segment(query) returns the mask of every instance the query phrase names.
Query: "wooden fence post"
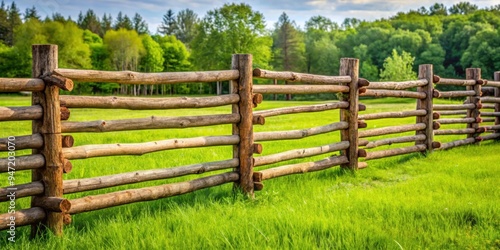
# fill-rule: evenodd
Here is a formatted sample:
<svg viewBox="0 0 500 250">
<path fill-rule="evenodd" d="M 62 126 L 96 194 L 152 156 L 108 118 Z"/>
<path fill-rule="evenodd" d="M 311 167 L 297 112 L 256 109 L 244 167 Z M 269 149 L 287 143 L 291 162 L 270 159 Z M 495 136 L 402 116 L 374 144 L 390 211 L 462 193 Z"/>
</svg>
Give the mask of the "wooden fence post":
<svg viewBox="0 0 500 250">
<path fill-rule="evenodd" d="M 433 82 L 433 64 L 425 64 L 423 65 L 419 65 L 419 72 L 418 79 L 426 79 L 428 82 L 428 84 L 417 88 L 417 92 L 421 92 L 426 94 L 426 99 L 417 99 L 417 110 L 421 109 L 425 109 L 427 112 L 425 116 L 417 116 L 416 121 L 418 123 L 422 123 L 426 124 L 426 130 L 417 131 L 415 135 L 424 134 L 427 138 L 423 141 L 417 141 L 416 145 L 424 144 L 427 148 L 427 152 L 433 152 L 433 138 L 434 134 L 433 125 Z"/>
<path fill-rule="evenodd" d="M 347 75 L 351 76 L 351 81 L 348 85 L 350 88 L 349 93 L 341 95 L 340 101 L 345 101 L 349 102 L 349 109 L 340 109 L 340 120 L 349 123 L 348 129 L 344 130 L 341 130 L 341 141 L 349 141 L 350 145 L 348 149 L 341 151 L 341 154 L 346 156 L 348 158 L 349 162 L 340 166 L 344 168 L 349 168 L 352 170 L 358 170 L 358 122 L 359 100 L 359 88 L 358 84 L 359 76 L 359 60 L 352 58 L 342 58 L 340 64 L 340 75 Z"/>
<path fill-rule="evenodd" d="M 467 102 L 475 104 L 475 108 L 467 110 L 467 117 L 476 119 L 474 123 L 468 123 L 466 128 L 474 128 L 476 131 L 476 133 L 467 135 L 467 138 L 477 138 L 480 134 L 478 130 L 479 128 L 479 123 L 481 122 L 480 117 L 480 108 L 481 84 L 479 80 L 481 80 L 481 68 L 466 68 L 466 79 L 470 80 L 471 79 L 476 80 L 476 84 L 471 86 L 466 86 L 466 90 L 475 90 L 475 95 L 467 98 Z M 476 140 L 476 144 L 480 143 Z"/>
<path fill-rule="evenodd" d="M 498 72 L 494 72 L 494 81 L 500 81 L 500 71 L 496 71 Z M 494 97 L 500 98 L 500 87 L 496 87 L 495 90 Z M 495 108 L 494 112 L 500 112 L 500 103 L 495 103 Z M 496 116 L 498 117 L 495 117 L 495 125 L 498 126 L 500 125 L 500 117 Z M 498 129 L 493 132 L 495 133 L 500 133 L 500 129 Z M 500 140 L 500 138 L 497 138 L 497 140 Z"/>
<path fill-rule="evenodd" d="M 253 135 L 253 85 L 252 62 L 252 55 L 248 54 L 235 54 L 232 58 L 232 69 L 236 69 L 239 70 L 240 78 L 236 81 L 231 81 L 232 93 L 236 93 L 240 96 L 240 100 L 238 104 L 233 106 L 233 113 L 240 113 L 240 122 L 233 125 L 233 134 L 239 135 L 241 141 L 233 149 L 233 158 L 239 158 L 239 167 L 238 169 L 240 176 L 237 186 L 243 193 L 252 198 L 254 197 L 253 166 L 253 147 L 254 142 Z"/>
<path fill-rule="evenodd" d="M 62 139 L 61 134 L 60 104 L 59 95 L 59 87 L 52 85 L 46 84 L 45 90 L 41 92 L 34 92 L 32 98 L 32 105 L 40 104 L 43 108 L 43 116 L 41 120 L 33 121 L 32 128 L 33 134 L 39 133 L 42 134 L 44 143 L 40 150 L 33 150 L 33 154 L 40 153 L 45 157 L 45 165 L 42 169 L 32 170 L 32 181 L 42 181 L 44 184 L 44 194 L 38 196 L 32 197 L 31 206 L 33 207 L 48 203 L 46 201 L 63 197 L 63 183 L 62 179 L 63 171 Z M 32 45 L 32 77 L 39 78 L 46 76 L 58 67 L 58 49 L 57 45 Z M 32 225 L 31 238 L 41 234 L 47 229 L 59 237 L 63 234 L 63 214 L 59 212 L 54 212 L 44 207 L 46 214 L 46 219 L 40 223 Z"/>
</svg>

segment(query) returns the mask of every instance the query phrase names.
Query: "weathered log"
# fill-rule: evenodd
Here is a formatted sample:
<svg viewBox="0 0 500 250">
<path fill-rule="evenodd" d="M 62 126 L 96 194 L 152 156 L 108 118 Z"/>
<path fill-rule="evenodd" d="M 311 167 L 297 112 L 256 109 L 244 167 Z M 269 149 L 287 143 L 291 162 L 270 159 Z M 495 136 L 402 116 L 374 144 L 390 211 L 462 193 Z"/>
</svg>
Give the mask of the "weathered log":
<svg viewBox="0 0 500 250">
<path fill-rule="evenodd" d="M 473 122 L 467 123 L 466 128 L 472 128 L 476 130 L 479 128 L 479 123 L 481 122 L 480 113 L 481 105 L 482 105 L 480 96 L 481 94 L 481 84 L 483 84 L 481 77 L 481 68 L 466 68 L 466 79 L 472 79 L 476 81 L 476 84 L 471 86 L 466 86 L 466 90 L 475 92 L 475 95 L 467 97 L 466 102 L 467 102 L 476 106 L 474 109 L 467 110 L 467 118 L 473 118 L 474 120 Z M 467 138 L 476 138 L 480 134 L 476 133 L 474 134 L 467 134 Z"/>
<path fill-rule="evenodd" d="M 500 117 L 500 112 L 481 112 L 481 116 L 484 117 Z"/>
<path fill-rule="evenodd" d="M 10 196 L 13 195 L 12 192 L 15 192 L 15 198 L 17 199 L 25 197 L 43 194 L 44 190 L 44 186 L 42 182 L 41 181 L 37 181 L 35 182 L 5 187 L 0 188 L 0 202 L 2 202 L 10 200 Z"/>
<path fill-rule="evenodd" d="M 360 143 L 361 146 L 365 146 L 366 149 L 374 148 L 386 145 L 391 145 L 397 143 L 402 143 L 420 141 L 424 141 L 426 138 L 425 134 L 418 134 L 420 135 L 407 136 L 392 138 L 383 139 L 374 141 L 368 141 L 366 140 Z"/>
<path fill-rule="evenodd" d="M 282 131 L 264 132 L 254 132 L 254 141 L 263 141 L 282 140 L 295 139 L 299 139 L 311 136 L 340 130 L 348 128 L 348 122 L 339 122 L 333 123 L 328 125 L 315 127 L 307 129 L 297 130 Z"/>
<path fill-rule="evenodd" d="M 497 80 L 496 78 L 494 81 L 489 81 L 485 84 L 487 85 L 485 86 L 496 87 L 500 88 L 500 79 Z"/>
<path fill-rule="evenodd" d="M 440 150 L 444 150 L 455 147 L 465 145 L 472 144 L 476 142 L 476 139 L 474 138 L 468 138 L 466 139 L 458 140 L 446 143 L 443 143 L 439 149 Z"/>
<path fill-rule="evenodd" d="M 442 105 L 433 105 L 433 109 L 436 110 L 458 110 L 469 109 L 473 109 L 477 107 L 475 106 L 477 105 L 473 104 L 468 103 L 470 104 L 456 105 L 450 105 L 446 104 Z"/>
<path fill-rule="evenodd" d="M 10 230 L 11 217 L 15 217 L 15 228 L 40 222 L 46 218 L 46 214 L 43 208 L 37 207 L 32 208 L 19 210 L 12 214 L 7 213 L 3 214 L 0 214 L 0 230 Z"/>
<path fill-rule="evenodd" d="M 495 105 L 497 104 L 483 104 L 481 108 L 484 109 L 495 109 Z"/>
<path fill-rule="evenodd" d="M 63 198 L 57 197 L 40 197 L 36 199 L 35 199 L 33 203 L 34 206 L 40 207 L 45 209 L 46 210 L 54 212 L 63 212 L 65 213 L 69 211 L 71 207 L 71 202 L 68 200 Z"/>
<path fill-rule="evenodd" d="M 378 159 L 382 158 L 395 156 L 405 154 L 413 153 L 418 152 L 422 152 L 426 150 L 427 150 L 427 146 L 423 144 L 418 144 L 420 145 L 410 146 L 408 147 L 391 149 L 372 152 L 368 152 L 367 157 L 366 155 L 365 160 L 369 160 Z"/>
<path fill-rule="evenodd" d="M 254 112 L 254 115 L 260 115 L 264 117 L 269 117 L 287 114 L 291 114 L 309 112 L 316 112 L 329 110 L 343 108 L 348 108 L 349 104 L 348 102 L 344 102 L 340 101 L 341 102 L 336 102 L 320 104 L 312 105 L 300 106 L 280 108 L 258 111 Z"/>
<path fill-rule="evenodd" d="M 416 124 L 406 125 L 394 126 L 386 127 L 368 130 L 360 131 L 359 134 L 359 138 L 363 138 L 375 136 L 385 135 L 390 134 L 401 133 L 405 132 L 422 130 L 426 128 L 426 125 L 423 123 L 420 123 Z"/>
<path fill-rule="evenodd" d="M 90 96 L 61 96 L 60 99 L 68 108 L 89 108 L 112 109 L 146 110 L 161 109 L 197 108 L 214 107 L 237 103 L 239 100 L 239 95 L 235 94 L 228 94 L 230 95 L 225 95 L 205 97 L 182 97 L 160 98 L 148 98 L 128 97 L 102 96 L 104 97 Z"/>
<path fill-rule="evenodd" d="M 493 125 L 489 126 L 487 126 L 483 127 L 487 130 L 485 131 L 489 131 L 500 130 L 500 125 Z"/>
<path fill-rule="evenodd" d="M 11 141 L 6 138 L 0 138 L 0 151 L 8 151 L 9 146 L 9 142 L 10 142 L 10 146 L 14 145 L 16 150 L 27 149 L 31 149 L 38 148 L 42 147 L 43 143 L 43 137 L 39 134 L 32 134 L 34 135 L 21 136 L 17 136 L 16 135 L 15 140 Z"/>
<path fill-rule="evenodd" d="M 495 96 L 495 90 L 498 88 L 492 87 L 482 87 L 482 95 L 480 96 Z"/>
<path fill-rule="evenodd" d="M 469 90 L 465 91 L 452 91 L 440 92 L 441 94 L 440 98 L 451 98 L 460 97 L 473 96 L 477 93 L 473 90 Z"/>
<path fill-rule="evenodd" d="M 467 111 L 465 110 L 458 110 L 454 111 L 439 111 L 438 113 L 441 115 L 466 115 L 467 113 Z"/>
<path fill-rule="evenodd" d="M 458 79 L 440 78 L 438 82 L 435 84 L 442 85 L 450 85 L 467 86 L 471 86 L 476 84 L 476 80 L 472 79 L 464 80 Z"/>
<path fill-rule="evenodd" d="M 347 75 L 351 77 L 351 82 L 346 84 L 349 88 L 349 93 L 340 95 L 338 100 L 349 102 L 349 109 L 340 109 L 340 122 L 348 122 L 348 128 L 344 130 L 340 131 L 341 141 L 349 141 L 349 148 L 340 151 L 341 155 L 346 156 L 348 162 L 341 164 L 341 168 L 348 168 L 352 170 L 356 170 L 358 166 L 358 125 L 359 103 L 359 99 L 360 91 L 358 90 L 359 70 L 359 60 L 352 58 L 341 58 L 339 71 L 340 75 Z"/>
<path fill-rule="evenodd" d="M 85 122 L 66 122 L 62 123 L 62 132 L 66 133 L 89 132 L 110 132 L 117 131 L 140 130 L 160 129 L 171 128 L 184 128 L 206 126 L 226 124 L 237 123 L 241 120 L 239 114 L 225 114 L 223 115 L 188 116 L 182 117 L 158 117 L 152 116 L 148 118 L 114 120 L 105 121 L 101 120 Z"/>
<path fill-rule="evenodd" d="M 492 140 L 500 138 L 500 133 L 492 133 L 490 134 L 477 137 L 476 136 L 476 140 L 484 141 L 488 140 Z"/>
<path fill-rule="evenodd" d="M 496 97 L 482 97 L 481 100 L 482 103 L 500 103 L 500 98 Z"/>
<path fill-rule="evenodd" d="M 75 81 L 88 82 L 106 82 L 126 84 L 145 84 L 152 85 L 165 84 L 184 83 L 207 82 L 212 82 L 234 80 L 238 79 L 239 75 L 239 70 L 233 70 L 210 71 L 198 72 L 174 72 L 152 73 L 143 73 L 128 71 L 112 71 L 90 70 L 85 70 L 65 69 L 59 68 L 54 70 L 54 74 L 69 78 Z"/>
<path fill-rule="evenodd" d="M 373 90 L 369 89 L 364 93 L 360 94 L 360 96 L 384 97 L 394 97 L 407 98 L 424 99 L 426 98 L 426 94 L 422 92 L 417 92 L 398 90 Z"/>
<path fill-rule="evenodd" d="M 397 112 L 391 112 L 375 113 L 371 114 L 359 115 L 358 119 L 363 120 L 372 120 L 376 119 L 393 118 L 401 118 L 415 116 L 422 116 L 427 114 L 427 111 L 423 109 L 418 109 L 420 110 L 403 111 Z"/>
<path fill-rule="evenodd" d="M 44 90 L 45 88 L 45 84 L 42 79 L 34 78 L 0 78 L 0 92 L 17 92 L 26 91 L 39 92 Z"/>
<path fill-rule="evenodd" d="M 289 160 L 302 158 L 324 154 L 347 149 L 349 146 L 349 141 L 342 141 L 344 142 L 335 143 L 327 145 L 316 147 L 300 149 L 291 150 L 275 154 L 257 157 L 255 159 L 255 166 L 261 166 Z"/>
<path fill-rule="evenodd" d="M 335 157 L 330 157 L 323 160 L 312 162 L 300 163 L 296 164 L 288 165 L 267 169 L 259 171 L 262 176 L 262 180 L 270 179 L 287 175 L 303 173 L 318 171 L 330 168 L 334 166 L 338 166 L 339 165 L 348 163 L 348 160 L 346 156 L 339 156 Z"/>
<path fill-rule="evenodd" d="M 88 145 L 69 148 L 64 148 L 63 151 L 65 158 L 70 159 L 82 159 L 96 157 L 122 155 L 142 155 L 148 153 L 165 150 L 182 148 L 205 147 L 211 146 L 232 145 L 239 143 L 239 136 L 234 135 L 230 136 L 216 136 L 200 137 L 180 139 L 173 139 L 158 141 L 142 143 L 110 144 Z"/>
<path fill-rule="evenodd" d="M 9 171 L 9 166 L 15 168 L 16 171 L 33 169 L 42 168 L 45 164 L 45 160 L 44 156 L 40 154 L 35 154 L 37 155 L 21 156 L 16 156 L 14 162 L 15 166 L 11 164 L 9 165 L 10 160 L 9 162 L 8 158 L 0 158 L 0 173 Z"/>
<path fill-rule="evenodd" d="M 236 168 L 239 164 L 239 160 L 236 158 L 228 160 L 195 164 L 171 168 L 156 169 L 148 170 L 142 170 L 105 176 L 82 179 L 64 180 L 64 193 L 67 194 L 87 191 L 123 185 L 155 180 L 165 179 L 177 177 L 194 174 L 201 174 L 207 172 L 225 169 Z"/>
<path fill-rule="evenodd" d="M 133 189 L 92 196 L 89 196 L 77 199 L 71 201 L 72 207 L 68 214 L 75 214 L 107 208 L 131 203 L 154 200 L 183 194 L 210 187 L 216 186 L 236 181 L 239 179 L 239 174 L 235 172 L 230 172 L 228 173 L 220 174 L 189 181 L 177 183 L 160 185 L 160 186 Z"/>
<path fill-rule="evenodd" d="M 368 163 L 366 162 L 358 162 L 358 169 L 363 169 L 368 167 Z"/>
<path fill-rule="evenodd" d="M 433 133 L 436 135 L 449 135 L 466 134 L 472 134 L 476 133 L 476 129 L 472 128 L 469 128 L 465 129 L 454 129 L 442 130 L 438 130 Z"/>
<path fill-rule="evenodd" d="M 348 76 L 328 76 L 300 73 L 284 71 L 283 72 L 271 71 L 257 68 L 253 70 L 253 76 L 258 78 L 271 79 L 284 80 L 290 82 L 301 82 L 315 84 L 328 84 L 347 83 L 351 82 L 351 78 Z"/>
<path fill-rule="evenodd" d="M 254 93 L 269 94 L 311 94 L 326 93 L 330 93 L 349 92 L 349 87 L 345 86 L 333 85 L 254 85 L 253 88 Z"/>
<path fill-rule="evenodd" d="M 370 82 L 369 86 L 366 87 L 369 89 L 379 89 L 398 90 L 402 90 L 410 88 L 418 87 L 427 85 L 428 83 L 427 79 L 420 79 L 418 80 L 407 81 L 397 82 Z"/>
<path fill-rule="evenodd" d="M 455 124 L 466 123 L 464 124 L 475 123 L 476 121 L 476 119 L 474 118 L 452 118 L 450 119 L 440 119 L 436 121 L 440 123 L 441 124 Z M 474 130 L 475 132 L 475 129 Z"/>
<path fill-rule="evenodd" d="M 61 89 L 68 91 L 72 91 L 74 87 L 74 84 L 72 80 L 71 79 L 56 75 L 49 75 L 47 76 L 42 76 L 41 78 L 45 83 L 49 85 L 53 85 L 58 87 Z"/>
<path fill-rule="evenodd" d="M 41 119 L 43 114 L 43 110 L 41 106 L 39 105 L 32 105 L 34 106 L 26 107 L 0 107 L 0 121 L 9 121 L 30 120 L 36 120 Z"/>
<path fill-rule="evenodd" d="M 498 72 L 494 72 L 494 79 L 498 84 L 495 88 L 494 97 L 500 98 L 500 71 L 496 71 Z M 494 112 L 500 112 L 500 103 L 495 103 L 494 106 Z M 500 117 L 496 116 L 498 117 L 495 117 L 495 124 L 496 126 L 500 126 Z M 494 132 L 496 133 L 500 133 L 500 128 L 499 128 Z"/>
</svg>

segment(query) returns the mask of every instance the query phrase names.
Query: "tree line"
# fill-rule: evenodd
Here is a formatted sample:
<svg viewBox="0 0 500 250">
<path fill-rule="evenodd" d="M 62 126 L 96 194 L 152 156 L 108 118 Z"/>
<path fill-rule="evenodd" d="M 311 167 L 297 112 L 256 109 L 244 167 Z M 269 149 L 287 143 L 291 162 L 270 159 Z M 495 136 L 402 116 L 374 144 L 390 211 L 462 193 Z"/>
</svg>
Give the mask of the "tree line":
<svg viewBox="0 0 500 250">
<path fill-rule="evenodd" d="M 312 16 L 302 27 L 284 12 L 271 29 L 267 29 L 264 16 L 249 5 L 231 3 L 207 12 L 202 18 L 188 8 L 175 14 L 171 9 L 166 11 L 161 24 L 153 33 L 139 13 L 131 17 L 119 12 L 114 19 L 109 13 L 99 17 L 90 9 L 79 14 L 76 20 L 59 13 L 55 13 L 42 19 L 35 7 L 29 8 L 22 13 L 13 1 L 9 6 L 2 2 L 0 8 L 0 77 L 29 77 L 31 73 L 31 44 L 50 43 L 59 45 L 59 66 L 65 68 L 111 70 L 130 70 L 144 72 L 160 72 L 229 69 L 232 53 L 251 53 L 254 57 L 254 67 L 329 75 L 338 75 L 340 57 L 354 57 L 360 59 L 360 75 L 372 81 L 414 79 L 419 64 L 433 64 L 437 75 L 444 77 L 463 78 L 467 67 L 479 67 L 483 69 L 483 78 L 490 78 L 495 70 L 500 70 L 500 4 L 482 9 L 468 2 L 461 2 L 448 7 L 438 3 L 431 6 L 398 13 L 393 17 L 371 21 L 347 18 L 341 23 L 337 23 L 323 16 Z M 74 93 L 139 95 L 196 94 L 209 94 L 228 90 L 219 88 L 214 84 L 195 84 L 151 86 L 91 83 L 87 84 L 77 84 Z"/>
</svg>

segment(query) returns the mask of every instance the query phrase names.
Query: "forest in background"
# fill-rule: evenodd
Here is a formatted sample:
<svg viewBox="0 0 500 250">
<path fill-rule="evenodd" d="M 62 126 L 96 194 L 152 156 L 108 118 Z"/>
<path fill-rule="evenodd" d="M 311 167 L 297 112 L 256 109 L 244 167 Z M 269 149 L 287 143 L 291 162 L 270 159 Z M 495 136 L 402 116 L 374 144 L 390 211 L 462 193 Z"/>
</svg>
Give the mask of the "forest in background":
<svg viewBox="0 0 500 250">
<path fill-rule="evenodd" d="M 31 44 L 56 43 L 59 47 L 59 68 L 111 70 L 129 70 L 143 72 L 167 72 L 229 69 L 233 53 L 249 53 L 254 55 L 254 67 L 328 75 L 338 75 L 340 57 L 354 57 L 360 59 L 360 76 L 372 80 L 402 80 L 415 79 L 419 64 L 433 64 L 435 73 L 443 77 L 454 78 L 463 78 L 467 67 L 481 67 L 483 78 L 490 79 L 495 71 L 500 70 L 500 4 L 482 9 L 468 2 L 462 2 L 448 7 L 438 3 L 431 6 L 398 13 L 391 18 L 368 21 L 348 17 L 340 24 L 322 16 L 313 16 L 303 25 L 296 23 L 284 12 L 272 29 L 266 29 L 266 22 L 262 14 L 247 4 L 226 4 L 199 17 L 193 10 L 187 9 L 177 12 L 167 9 L 160 27 L 149 27 L 139 13 L 130 18 L 121 12 L 104 14 L 101 18 L 91 9 L 84 11 L 74 20 L 63 13 L 54 13 L 50 16 L 41 17 L 34 6 L 21 12 L 13 1 L 7 5 L 2 1 L 0 8 L 0 77 L 31 77 Z M 130 86 L 107 83 L 76 84 L 73 94 L 165 95 L 208 94 L 228 92 L 214 84 L 188 84 L 149 86 L 134 85 Z"/>
</svg>

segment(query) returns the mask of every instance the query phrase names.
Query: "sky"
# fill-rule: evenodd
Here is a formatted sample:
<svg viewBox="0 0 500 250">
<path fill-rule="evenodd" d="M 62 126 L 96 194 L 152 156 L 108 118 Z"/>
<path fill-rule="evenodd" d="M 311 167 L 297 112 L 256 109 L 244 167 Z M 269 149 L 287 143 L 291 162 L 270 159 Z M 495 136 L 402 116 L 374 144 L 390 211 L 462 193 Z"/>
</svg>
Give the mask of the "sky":
<svg viewBox="0 0 500 250">
<path fill-rule="evenodd" d="M 152 33 L 156 33 L 157 27 L 162 23 L 162 17 L 168 9 L 172 9 L 175 13 L 187 8 L 193 10 L 201 19 L 210 10 L 222 7 L 226 3 L 239 3 L 244 2 L 250 5 L 254 11 L 260 11 L 264 16 L 269 29 L 277 22 L 279 16 L 284 12 L 301 27 L 313 16 L 322 15 L 340 24 L 346 18 L 356 18 L 369 21 L 382 18 L 387 18 L 395 15 L 399 12 L 406 12 L 412 9 L 415 10 L 422 6 L 428 8 L 439 0 L 421 0 L 417 1 L 391 0 L 306 0 L 302 1 L 292 0 L 263 0 L 241 1 L 207 0 L 144 0 L 140 1 L 134 0 L 88 0 L 84 1 L 66 0 L 18 0 L 15 1 L 22 13 L 27 8 L 35 6 L 42 18 L 55 12 L 59 12 L 65 16 L 71 16 L 73 20 L 77 19 L 79 12 L 85 13 L 88 9 L 93 9 L 101 18 L 104 13 L 111 14 L 114 19 L 119 11 L 131 17 L 137 12 L 145 19 Z M 475 4 L 482 8 L 499 4 L 499 0 L 471 0 L 470 3 Z M 438 3 L 443 3 L 446 7 L 450 7 L 454 4 L 465 0 L 442 0 Z M 4 0 L 6 4 L 10 6 L 11 0 Z"/>
</svg>

